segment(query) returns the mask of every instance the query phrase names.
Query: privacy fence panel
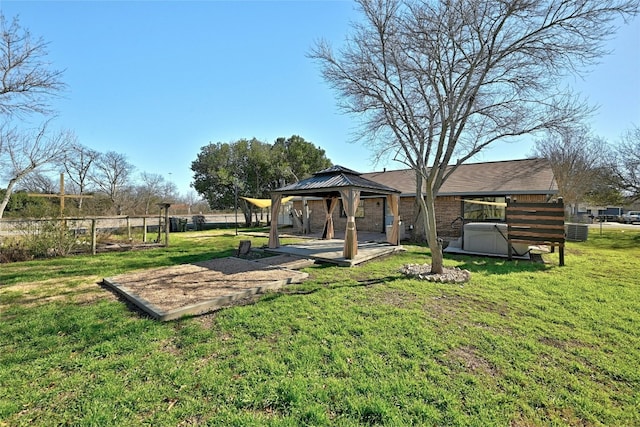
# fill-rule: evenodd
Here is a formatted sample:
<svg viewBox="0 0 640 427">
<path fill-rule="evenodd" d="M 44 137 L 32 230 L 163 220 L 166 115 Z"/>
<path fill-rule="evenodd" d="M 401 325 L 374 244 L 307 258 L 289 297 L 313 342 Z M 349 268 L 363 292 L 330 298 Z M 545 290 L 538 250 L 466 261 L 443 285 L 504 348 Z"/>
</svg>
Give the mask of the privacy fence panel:
<svg viewBox="0 0 640 427">
<path fill-rule="evenodd" d="M 559 246 L 559 262 L 561 266 L 564 265 L 565 226 L 564 222 L 565 214 L 564 205 L 561 199 L 555 203 L 520 203 L 507 201 L 506 214 L 506 220 L 508 227 L 509 259 L 512 255 L 512 243 L 524 243 L 540 245 L 548 245 L 554 248 Z"/>
</svg>

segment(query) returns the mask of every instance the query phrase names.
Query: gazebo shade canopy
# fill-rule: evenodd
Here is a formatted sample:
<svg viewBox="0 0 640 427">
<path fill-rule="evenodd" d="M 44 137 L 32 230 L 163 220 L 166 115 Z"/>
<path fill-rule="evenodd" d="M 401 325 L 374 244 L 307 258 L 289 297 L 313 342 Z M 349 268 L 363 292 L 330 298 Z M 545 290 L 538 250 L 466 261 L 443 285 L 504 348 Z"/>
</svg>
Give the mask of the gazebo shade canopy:
<svg viewBox="0 0 640 427">
<path fill-rule="evenodd" d="M 283 195 L 305 195 L 319 197 L 340 197 L 340 191 L 349 188 L 360 191 L 360 196 L 366 196 L 394 194 L 400 194 L 398 190 L 362 177 L 360 173 L 338 165 L 336 165 L 327 169 L 314 173 L 313 176 L 295 183 L 279 188 L 272 192 Z"/>
</svg>

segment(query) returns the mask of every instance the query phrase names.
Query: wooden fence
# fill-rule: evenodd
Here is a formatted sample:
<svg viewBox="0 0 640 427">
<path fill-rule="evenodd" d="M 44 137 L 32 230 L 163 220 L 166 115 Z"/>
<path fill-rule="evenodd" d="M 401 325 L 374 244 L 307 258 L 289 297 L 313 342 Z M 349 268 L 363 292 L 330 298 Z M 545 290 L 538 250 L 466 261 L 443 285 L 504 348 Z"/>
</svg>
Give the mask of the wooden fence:
<svg viewBox="0 0 640 427">
<path fill-rule="evenodd" d="M 506 215 L 506 220 L 508 227 L 508 253 L 509 259 L 512 259 L 512 243 L 521 243 L 547 245 L 551 246 L 553 253 L 555 246 L 559 247 L 559 262 L 560 266 L 564 266 L 565 223 L 564 225 L 565 211 L 563 202 L 560 198 L 557 203 L 518 203 L 507 200 Z"/>
<path fill-rule="evenodd" d="M 129 241 L 133 239 L 133 228 L 142 229 L 142 243 L 148 243 L 150 231 L 153 230 L 154 241 L 159 244 L 164 236 L 164 246 L 169 246 L 169 238 L 170 224 L 168 215 L 164 212 L 159 216 L 114 216 L 92 217 L 76 217 L 32 219 L 0 219 L 0 236 L 18 236 L 24 233 L 24 227 L 29 228 L 31 223 L 37 229 L 39 223 L 55 221 L 65 223 L 64 227 L 80 235 L 85 234 L 89 235 L 92 254 L 96 254 L 98 232 L 106 230 L 125 230 Z"/>
</svg>

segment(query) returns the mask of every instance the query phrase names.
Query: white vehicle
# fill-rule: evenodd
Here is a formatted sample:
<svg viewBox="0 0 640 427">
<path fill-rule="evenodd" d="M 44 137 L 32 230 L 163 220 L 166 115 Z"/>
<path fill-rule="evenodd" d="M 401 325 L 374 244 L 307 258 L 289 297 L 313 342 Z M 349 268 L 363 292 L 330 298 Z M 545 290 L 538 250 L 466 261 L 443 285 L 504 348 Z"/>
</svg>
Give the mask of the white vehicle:
<svg viewBox="0 0 640 427">
<path fill-rule="evenodd" d="M 621 217 L 621 221 L 627 224 L 630 224 L 636 222 L 640 222 L 640 211 L 630 211 L 626 213 L 624 213 Z"/>
</svg>

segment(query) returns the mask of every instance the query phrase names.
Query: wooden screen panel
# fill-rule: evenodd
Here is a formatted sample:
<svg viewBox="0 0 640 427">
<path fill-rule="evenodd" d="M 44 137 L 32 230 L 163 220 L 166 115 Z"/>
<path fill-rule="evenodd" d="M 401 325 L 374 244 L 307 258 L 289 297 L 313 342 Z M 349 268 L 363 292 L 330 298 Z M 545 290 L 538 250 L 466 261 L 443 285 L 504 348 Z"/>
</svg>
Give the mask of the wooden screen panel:
<svg viewBox="0 0 640 427">
<path fill-rule="evenodd" d="M 508 201 L 506 209 L 506 220 L 508 228 L 509 258 L 511 259 L 512 255 L 512 243 L 548 244 L 553 247 L 558 246 L 560 249 L 560 265 L 564 265 L 564 254 L 565 232 L 564 218 L 565 214 L 564 208 L 564 204 L 560 201 L 556 203 L 520 203 Z"/>
</svg>

